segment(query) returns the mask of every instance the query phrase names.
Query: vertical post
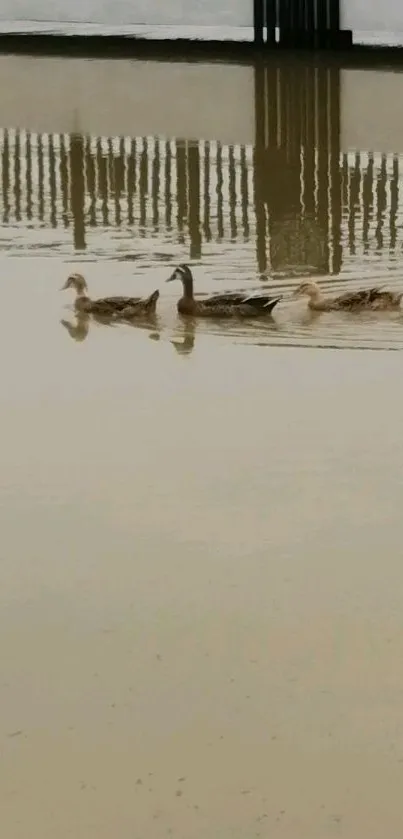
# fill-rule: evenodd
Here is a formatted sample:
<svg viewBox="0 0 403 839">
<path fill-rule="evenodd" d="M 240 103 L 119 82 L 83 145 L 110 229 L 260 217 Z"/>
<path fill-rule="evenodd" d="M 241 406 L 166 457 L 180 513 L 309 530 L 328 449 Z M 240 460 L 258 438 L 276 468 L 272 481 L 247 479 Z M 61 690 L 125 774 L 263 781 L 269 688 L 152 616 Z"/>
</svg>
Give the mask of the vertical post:
<svg viewBox="0 0 403 839">
<path fill-rule="evenodd" d="M 277 11 L 277 4 L 276 0 L 265 0 L 266 33 L 266 41 L 269 46 L 273 46 L 276 42 Z"/>
<path fill-rule="evenodd" d="M 159 140 L 156 136 L 154 140 L 154 151 L 152 165 L 152 181 L 151 185 L 152 199 L 153 228 L 156 233 L 159 229 L 159 209 L 158 204 L 159 200 L 160 178 L 160 151 Z"/>
<path fill-rule="evenodd" d="M 317 140 L 317 220 L 324 237 L 324 248 L 322 270 L 329 273 L 329 187 L 329 95 L 327 69 L 319 66 L 316 70 L 316 88 Z"/>
<path fill-rule="evenodd" d="M 21 221 L 21 149 L 20 132 L 17 128 L 15 136 L 14 155 L 14 182 L 15 204 L 15 215 L 16 221 Z"/>
<path fill-rule="evenodd" d="M 328 69 L 329 79 L 329 97 L 330 101 L 329 112 L 330 123 L 329 127 L 330 141 L 330 196 L 331 218 L 332 259 L 331 274 L 340 274 L 342 262 L 341 227 L 342 223 L 342 207 L 340 155 L 340 71 L 338 67 L 332 67 Z"/>
<path fill-rule="evenodd" d="M 49 178 L 50 196 L 50 210 L 51 216 L 50 218 L 52 227 L 57 228 L 57 216 L 56 203 L 57 199 L 56 172 L 56 158 L 54 146 L 54 139 L 52 134 L 49 134 L 48 139 Z"/>
<path fill-rule="evenodd" d="M 229 198 L 230 220 L 230 230 L 231 240 L 235 241 L 237 237 L 236 208 L 237 201 L 236 190 L 235 160 L 234 155 L 234 148 L 232 144 L 229 148 Z"/>
<path fill-rule="evenodd" d="M 32 220 L 32 158 L 31 135 L 28 131 L 26 137 L 26 178 L 27 196 L 26 211 L 28 221 Z"/>
<path fill-rule="evenodd" d="M 134 197 L 136 190 L 136 139 L 131 140 L 130 152 L 127 164 L 127 187 L 126 185 L 127 192 L 128 214 L 128 222 L 131 227 L 134 223 Z"/>
<path fill-rule="evenodd" d="M 62 217 L 64 226 L 66 229 L 69 225 L 69 202 L 68 198 L 69 186 L 68 159 L 66 150 L 65 137 L 64 133 L 59 135 L 60 151 L 60 165 L 59 169 L 60 175 L 60 188 L 62 201 L 63 213 Z"/>
<path fill-rule="evenodd" d="M 203 231 L 206 242 L 210 242 L 212 237 L 210 222 L 210 148 L 210 144 L 207 140 L 204 145 L 204 173 L 203 196 L 204 209 L 203 226 Z"/>
<path fill-rule="evenodd" d="M 171 145 L 169 140 L 165 142 L 165 169 L 164 173 L 165 185 L 165 222 L 167 231 L 172 230 L 172 202 L 171 183 L 172 161 Z"/>
<path fill-rule="evenodd" d="M 265 116 L 266 112 L 265 81 L 265 66 L 259 62 L 255 67 L 255 141 L 253 165 L 254 183 L 254 198 L 256 225 L 256 249 L 258 273 L 262 274 L 266 271 L 267 265 L 266 240 L 266 212 L 264 200 L 265 152 Z"/>
<path fill-rule="evenodd" d="M 188 143 L 187 163 L 188 169 L 188 192 L 189 196 L 188 215 L 188 223 L 190 239 L 190 259 L 201 259 L 201 253 L 200 208 L 200 156 L 198 143 Z"/>
<path fill-rule="evenodd" d="M 262 46 L 264 42 L 264 0 L 253 0 L 253 8 L 254 30 L 254 41 L 257 46 Z"/>
<path fill-rule="evenodd" d="M 84 250 L 86 246 L 85 237 L 84 204 L 84 142 L 82 134 L 70 134 L 70 165 L 71 187 L 70 196 L 71 208 L 73 219 L 74 241 L 74 246 L 75 250 Z"/>
</svg>

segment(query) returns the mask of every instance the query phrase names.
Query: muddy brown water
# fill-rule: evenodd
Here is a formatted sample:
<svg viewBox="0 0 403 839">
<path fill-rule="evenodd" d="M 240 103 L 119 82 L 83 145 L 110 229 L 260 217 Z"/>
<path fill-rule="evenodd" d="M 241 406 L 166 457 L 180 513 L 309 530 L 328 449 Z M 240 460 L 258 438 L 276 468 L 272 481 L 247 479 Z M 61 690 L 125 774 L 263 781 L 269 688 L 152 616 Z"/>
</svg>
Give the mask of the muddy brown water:
<svg viewBox="0 0 403 839">
<path fill-rule="evenodd" d="M 0 657 L 1 750 L 0 795 L 3 833 L 10 839 L 111 839 L 302 837 L 316 839 L 399 836 L 402 824 L 403 741 L 401 652 L 403 636 L 402 607 L 402 315 L 309 317 L 304 303 L 291 301 L 291 292 L 302 276 L 316 276 L 328 292 L 382 282 L 401 288 L 400 159 L 381 150 L 345 152 L 330 142 L 324 175 L 320 148 L 312 157 L 308 119 L 297 154 L 293 134 L 285 151 L 260 168 L 252 147 L 178 138 L 70 136 L 33 133 L 29 126 L 4 125 L 1 137 L 0 318 L 2 447 L 0 489 Z M 259 323 L 182 323 L 174 310 L 179 288 L 163 283 L 175 264 L 185 260 L 193 265 L 198 292 L 266 286 L 285 295 L 272 320 Z M 84 272 L 93 295 L 162 290 L 156 319 L 133 326 L 77 325 L 68 294 L 58 290 L 71 270 Z"/>
</svg>

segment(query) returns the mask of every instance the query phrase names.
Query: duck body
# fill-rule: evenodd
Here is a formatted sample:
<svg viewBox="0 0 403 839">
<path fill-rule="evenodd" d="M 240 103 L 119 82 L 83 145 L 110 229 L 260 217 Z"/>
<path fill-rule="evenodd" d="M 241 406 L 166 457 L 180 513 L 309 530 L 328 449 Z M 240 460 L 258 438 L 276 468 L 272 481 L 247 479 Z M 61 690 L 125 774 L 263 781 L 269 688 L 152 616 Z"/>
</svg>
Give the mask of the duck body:
<svg viewBox="0 0 403 839">
<path fill-rule="evenodd" d="M 92 315 L 108 319 L 114 319 L 129 320 L 137 316 L 155 312 L 156 306 L 159 296 L 159 291 L 155 290 L 150 296 L 146 298 L 122 296 L 117 296 L 102 298 L 95 300 L 91 300 L 87 294 L 87 285 L 83 276 L 79 274 L 71 274 L 62 289 L 74 288 L 76 292 L 75 309 L 78 314 L 83 314 Z"/>
<path fill-rule="evenodd" d="M 382 311 L 395 310 L 400 308 L 403 296 L 403 292 L 394 292 L 386 290 L 381 287 L 376 287 L 350 292 L 331 298 L 327 298 L 323 296 L 317 284 L 313 282 L 304 282 L 294 291 L 294 296 L 299 296 L 304 295 L 308 297 L 308 307 L 314 311 L 344 311 L 357 312 L 366 310 L 369 311 Z"/>
<path fill-rule="evenodd" d="M 233 317 L 248 318 L 255 318 L 270 314 L 281 298 L 280 296 L 275 298 L 265 294 L 250 295 L 238 292 L 231 292 L 215 295 L 199 300 L 195 299 L 193 293 L 193 276 L 189 266 L 183 264 L 177 267 L 167 281 L 181 280 L 183 287 L 183 294 L 177 305 L 178 312 L 182 315 L 194 317 L 225 318 Z"/>
</svg>

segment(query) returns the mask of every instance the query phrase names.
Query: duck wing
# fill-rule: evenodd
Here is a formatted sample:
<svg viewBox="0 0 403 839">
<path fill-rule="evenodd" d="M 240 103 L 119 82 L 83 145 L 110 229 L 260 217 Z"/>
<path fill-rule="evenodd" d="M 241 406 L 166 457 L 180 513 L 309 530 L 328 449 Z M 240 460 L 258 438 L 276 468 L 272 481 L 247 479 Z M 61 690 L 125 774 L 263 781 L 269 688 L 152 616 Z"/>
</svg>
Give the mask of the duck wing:
<svg viewBox="0 0 403 839">
<path fill-rule="evenodd" d="M 369 306 L 373 304 L 379 294 L 382 293 L 379 288 L 370 288 L 351 292 L 348 292 L 333 299 L 332 304 L 332 308 L 343 308 L 347 309 L 361 307 Z"/>
<path fill-rule="evenodd" d="M 259 310 L 271 311 L 281 298 L 281 296 L 274 298 L 266 294 L 248 294 L 237 292 L 230 292 L 216 295 L 201 301 L 204 306 L 214 308 L 221 306 L 234 307 L 245 306 L 252 307 Z"/>
</svg>

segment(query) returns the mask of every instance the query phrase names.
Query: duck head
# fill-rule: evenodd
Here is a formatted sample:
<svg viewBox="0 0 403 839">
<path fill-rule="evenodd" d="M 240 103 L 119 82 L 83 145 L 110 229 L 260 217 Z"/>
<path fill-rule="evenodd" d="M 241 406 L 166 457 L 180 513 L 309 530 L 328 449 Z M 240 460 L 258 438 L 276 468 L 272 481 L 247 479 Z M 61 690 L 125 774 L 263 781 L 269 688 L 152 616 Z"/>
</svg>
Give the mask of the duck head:
<svg viewBox="0 0 403 839">
<path fill-rule="evenodd" d="M 85 279 L 82 274 L 76 273 L 72 273 L 67 279 L 61 290 L 66 290 L 72 287 L 79 295 L 83 295 L 87 290 L 87 284 Z"/>
<path fill-rule="evenodd" d="M 182 282 L 185 294 L 185 295 L 192 296 L 193 294 L 193 276 L 190 267 L 186 264 L 180 264 L 173 272 L 166 282 L 170 282 L 175 280 L 179 280 Z"/>
<path fill-rule="evenodd" d="M 312 299 L 317 298 L 320 293 L 319 287 L 315 282 L 311 281 L 307 281 L 302 283 L 297 287 L 293 293 L 293 297 L 303 296 L 307 296 Z"/>
</svg>

